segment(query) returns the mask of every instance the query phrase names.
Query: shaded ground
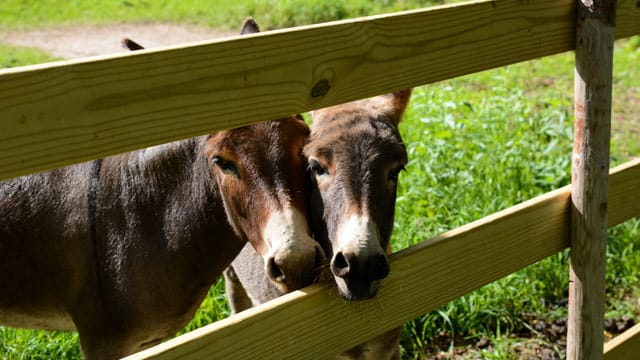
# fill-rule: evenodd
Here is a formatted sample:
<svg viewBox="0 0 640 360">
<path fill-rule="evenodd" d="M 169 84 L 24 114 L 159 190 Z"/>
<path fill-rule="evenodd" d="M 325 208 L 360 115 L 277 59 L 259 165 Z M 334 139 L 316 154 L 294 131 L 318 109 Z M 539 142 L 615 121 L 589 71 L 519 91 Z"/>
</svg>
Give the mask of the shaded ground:
<svg viewBox="0 0 640 360">
<path fill-rule="evenodd" d="M 120 43 L 122 38 L 127 37 L 131 38 L 148 48 L 178 44 L 182 43 L 209 40 L 234 34 L 230 32 L 194 26 L 156 23 L 142 23 L 140 24 L 122 24 L 83 26 L 66 26 L 40 30 L 0 33 L 0 42 L 11 45 L 37 48 L 57 57 L 69 59 L 97 55 L 125 52 Z"/>
<path fill-rule="evenodd" d="M 567 333 L 567 319 L 563 318 L 552 320 L 525 316 L 526 325 L 519 331 L 504 337 L 500 345 L 504 350 L 506 344 L 510 358 L 528 360 L 560 360 L 566 358 Z M 455 344 L 454 348 L 449 350 L 451 339 L 444 334 L 434 340 L 431 346 L 427 351 L 428 358 L 441 360 L 450 359 L 483 359 L 483 352 L 492 353 L 494 344 L 488 339 L 484 337 L 480 340 L 466 343 L 462 342 Z M 605 320 L 605 342 L 610 340 L 634 326 L 636 322 L 633 318 L 623 317 L 622 318 Z"/>
</svg>

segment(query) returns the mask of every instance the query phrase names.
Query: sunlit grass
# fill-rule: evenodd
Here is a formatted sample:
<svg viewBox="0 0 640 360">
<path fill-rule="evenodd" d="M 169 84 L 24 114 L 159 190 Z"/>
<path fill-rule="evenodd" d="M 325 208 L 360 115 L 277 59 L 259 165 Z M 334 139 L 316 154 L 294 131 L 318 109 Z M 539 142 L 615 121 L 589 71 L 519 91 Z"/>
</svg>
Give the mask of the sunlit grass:
<svg viewBox="0 0 640 360">
<path fill-rule="evenodd" d="M 56 59 L 41 51 L 34 49 L 4 45 L 0 43 L 0 69 L 5 68 L 21 66 L 46 62 L 56 60 Z"/>
<path fill-rule="evenodd" d="M 390 12 L 414 9 L 443 3 L 443 0 L 405 0 L 401 1 L 381 0 L 336 0 L 332 1 L 316 0 L 282 0 L 278 1 L 258 0 L 229 1 L 223 0 L 181 0 L 71 0 L 62 2 L 58 0 L 40 0 L 36 2 L 24 0 L 3 0 L 0 9 L 0 29 L 13 29 L 40 28 L 57 25 L 101 24 L 117 22 L 154 22 L 161 21 L 168 22 L 196 24 L 220 28 L 237 29 L 246 15 L 260 19 L 260 24 L 264 29 L 288 27 Z"/>
</svg>

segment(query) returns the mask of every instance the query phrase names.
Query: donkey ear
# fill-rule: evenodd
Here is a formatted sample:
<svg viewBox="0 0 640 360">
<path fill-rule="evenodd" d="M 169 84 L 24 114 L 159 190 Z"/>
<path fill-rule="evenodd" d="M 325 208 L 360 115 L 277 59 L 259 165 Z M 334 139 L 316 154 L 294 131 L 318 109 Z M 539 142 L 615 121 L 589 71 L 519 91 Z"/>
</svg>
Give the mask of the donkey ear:
<svg viewBox="0 0 640 360">
<path fill-rule="evenodd" d="M 144 47 L 132 40 L 128 38 L 123 38 L 121 42 L 121 45 L 125 48 L 131 51 L 141 50 L 145 48 Z"/>
<path fill-rule="evenodd" d="M 240 34 L 242 35 L 261 32 L 260 31 L 259 27 L 252 17 L 248 16 L 243 22 Z"/>
<path fill-rule="evenodd" d="M 367 116 L 383 116 L 391 121 L 392 124 L 397 127 L 401 120 L 410 99 L 412 88 L 400 91 L 337 105 L 312 111 L 310 113 L 312 121 L 315 124 L 335 118 L 336 114 L 343 112 L 358 112 Z"/>
<path fill-rule="evenodd" d="M 292 117 L 299 121 L 297 122 L 308 130 L 307 135 L 309 134 L 310 130 L 309 126 L 302 115 L 301 114 L 297 114 Z"/>
<path fill-rule="evenodd" d="M 400 122 L 404 113 L 409 102 L 412 91 L 412 89 L 407 89 L 387 94 L 382 96 L 385 103 L 383 112 L 387 117 L 391 119 L 393 123 L 397 126 Z"/>
</svg>

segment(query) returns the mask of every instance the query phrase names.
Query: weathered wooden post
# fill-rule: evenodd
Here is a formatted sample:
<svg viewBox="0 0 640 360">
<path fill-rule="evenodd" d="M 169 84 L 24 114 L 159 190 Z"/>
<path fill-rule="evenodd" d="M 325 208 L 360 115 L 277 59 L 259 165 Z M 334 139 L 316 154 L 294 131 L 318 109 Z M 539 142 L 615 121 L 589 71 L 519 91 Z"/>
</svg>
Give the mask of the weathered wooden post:
<svg viewBox="0 0 640 360">
<path fill-rule="evenodd" d="M 607 218 L 609 155 L 611 124 L 611 92 L 616 0 L 578 0 L 577 5 L 577 15 L 575 65 L 574 146 L 572 164 L 572 198 L 569 315 L 567 353 L 567 359 L 603 359 L 603 344 Z"/>
</svg>

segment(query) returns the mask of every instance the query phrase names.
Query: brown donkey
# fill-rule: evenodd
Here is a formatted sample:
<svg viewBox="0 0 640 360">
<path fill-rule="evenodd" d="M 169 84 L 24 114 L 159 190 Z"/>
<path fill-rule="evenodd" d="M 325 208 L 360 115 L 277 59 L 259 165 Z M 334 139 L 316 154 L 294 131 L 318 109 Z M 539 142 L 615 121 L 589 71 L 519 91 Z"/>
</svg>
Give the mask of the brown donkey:
<svg viewBox="0 0 640 360">
<path fill-rule="evenodd" d="M 311 198 L 312 228 L 316 240 L 322 244 L 326 253 L 331 256 L 330 268 L 341 296 L 347 300 L 366 299 L 376 294 L 380 280 L 387 276 L 389 269 L 387 255 L 390 251 L 390 240 L 393 224 L 398 175 L 407 162 L 406 150 L 397 128 L 411 95 L 411 89 L 318 110 L 311 113 L 313 122 L 310 139 L 303 151 L 308 160 L 313 186 Z M 245 246 L 239 255 L 225 272 L 227 293 L 233 313 L 272 300 L 284 293 L 270 284 L 261 268 L 259 257 L 251 247 Z M 359 359 L 399 359 L 399 337 L 401 328 L 397 328 L 341 354 L 338 358 Z"/>
<path fill-rule="evenodd" d="M 301 150 L 309 134 L 309 127 L 298 116 L 207 135 L 42 173 L 0 182 L 0 324 L 29 328 L 78 330 L 84 356 L 93 359 L 118 358 L 156 344 L 179 330 L 190 320 L 212 284 L 249 240 L 264 259 L 262 270 L 280 291 L 288 291 L 310 284 L 314 278 L 314 271 L 323 260 L 322 249 L 311 239 L 306 218 L 306 165 Z"/>
</svg>

